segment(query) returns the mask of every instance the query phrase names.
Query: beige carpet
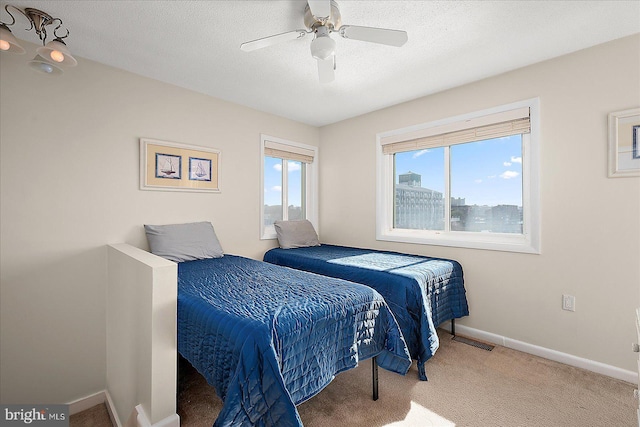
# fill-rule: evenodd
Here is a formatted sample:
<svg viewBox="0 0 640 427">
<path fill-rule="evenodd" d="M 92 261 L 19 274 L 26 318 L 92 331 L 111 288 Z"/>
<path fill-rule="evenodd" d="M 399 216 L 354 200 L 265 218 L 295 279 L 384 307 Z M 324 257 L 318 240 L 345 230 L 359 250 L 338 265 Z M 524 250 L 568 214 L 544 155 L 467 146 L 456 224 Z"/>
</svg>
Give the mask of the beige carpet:
<svg viewBox="0 0 640 427">
<path fill-rule="evenodd" d="M 419 381 L 415 364 L 405 377 L 380 369 L 380 398 L 375 403 L 371 398 L 371 366 L 369 361 L 362 362 L 358 368 L 339 374 L 333 382 L 319 394 L 298 407 L 299 412 L 305 427 L 374 426 L 503 426 L 507 427 L 526 426 L 544 427 L 557 426 L 605 426 L 628 427 L 637 426 L 636 413 L 637 401 L 633 396 L 634 385 L 628 383 L 498 346 L 491 352 L 451 340 L 448 333 L 440 330 L 441 346 L 434 357 L 426 363 L 428 382 Z M 189 366 L 183 370 L 179 388 L 178 409 L 182 427 L 212 426 L 222 403 L 213 390 L 197 372 Z"/>
<path fill-rule="evenodd" d="M 69 421 L 69 427 L 113 427 L 107 408 L 105 404 L 100 404 L 79 413 L 70 416 Z"/>
</svg>

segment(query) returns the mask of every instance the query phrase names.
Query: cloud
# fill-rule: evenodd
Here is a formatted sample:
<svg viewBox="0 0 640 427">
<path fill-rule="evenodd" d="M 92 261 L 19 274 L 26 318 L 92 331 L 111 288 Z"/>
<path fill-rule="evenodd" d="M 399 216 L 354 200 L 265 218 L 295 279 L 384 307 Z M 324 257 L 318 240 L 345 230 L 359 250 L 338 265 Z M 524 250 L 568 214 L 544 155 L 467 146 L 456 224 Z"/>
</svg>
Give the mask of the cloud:
<svg viewBox="0 0 640 427">
<path fill-rule="evenodd" d="M 512 163 L 520 163 L 521 165 L 522 161 L 522 157 L 518 157 L 512 156 L 510 160 L 511 160 Z"/>
<path fill-rule="evenodd" d="M 429 152 L 431 150 L 425 149 L 423 149 L 413 154 L 412 157 L 414 159 L 419 157 Z"/>
<path fill-rule="evenodd" d="M 473 181 L 478 184 L 481 183 L 482 183 L 483 180 L 481 179 L 477 179 Z"/>
<path fill-rule="evenodd" d="M 497 177 L 497 175 L 491 175 L 486 178 L 490 179 L 493 179 Z"/>
<path fill-rule="evenodd" d="M 293 162 L 289 161 L 288 164 L 288 170 L 289 172 L 302 170 L 301 169 L 301 164 L 298 162 Z"/>
<path fill-rule="evenodd" d="M 280 186 L 274 186 L 270 189 L 273 191 L 280 192 L 282 192 L 282 187 Z"/>
<path fill-rule="evenodd" d="M 504 179 L 511 179 L 516 177 L 520 175 L 519 172 L 514 171 L 510 171 L 508 170 L 501 174 L 500 177 Z"/>
<path fill-rule="evenodd" d="M 510 166 L 513 164 L 510 162 L 505 162 L 507 161 L 503 162 L 503 165 L 506 167 Z"/>
<path fill-rule="evenodd" d="M 286 163 L 288 164 L 288 170 L 289 172 L 301 170 L 301 166 L 299 162 L 294 162 L 290 161 Z M 282 164 L 280 163 L 276 163 L 278 164 L 274 164 L 273 169 L 279 172 L 283 171 L 282 170 Z"/>
</svg>

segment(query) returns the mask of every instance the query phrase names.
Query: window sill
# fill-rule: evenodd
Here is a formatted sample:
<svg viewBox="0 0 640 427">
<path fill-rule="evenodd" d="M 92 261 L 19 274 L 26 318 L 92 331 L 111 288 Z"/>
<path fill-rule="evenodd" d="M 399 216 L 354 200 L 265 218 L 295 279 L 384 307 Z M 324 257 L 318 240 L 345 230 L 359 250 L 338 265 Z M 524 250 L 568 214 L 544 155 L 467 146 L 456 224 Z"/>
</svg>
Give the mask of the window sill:
<svg viewBox="0 0 640 427">
<path fill-rule="evenodd" d="M 385 232 L 377 232 L 376 240 L 418 244 L 454 247 L 522 253 L 537 254 L 541 254 L 539 242 L 539 238 L 535 240 L 525 235 L 514 235 L 495 233 L 439 232 L 435 231 L 393 229 Z"/>
</svg>

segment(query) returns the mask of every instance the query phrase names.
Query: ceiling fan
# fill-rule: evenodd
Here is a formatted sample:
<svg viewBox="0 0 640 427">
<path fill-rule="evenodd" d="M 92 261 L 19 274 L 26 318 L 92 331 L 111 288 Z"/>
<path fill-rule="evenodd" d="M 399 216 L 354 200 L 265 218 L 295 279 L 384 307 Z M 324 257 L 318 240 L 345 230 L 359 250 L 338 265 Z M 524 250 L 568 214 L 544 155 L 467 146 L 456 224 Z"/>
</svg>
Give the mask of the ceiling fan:
<svg viewBox="0 0 640 427">
<path fill-rule="evenodd" d="M 314 38 L 311 43 L 311 56 L 317 60 L 320 83 L 329 83 L 335 79 L 335 50 L 336 44 L 329 34 L 336 32 L 344 38 L 400 47 L 406 43 L 408 37 L 405 31 L 362 26 L 342 25 L 341 16 L 337 3 L 333 0 L 308 0 L 304 15 L 304 23 L 306 28 L 287 32 L 243 43 L 239 48 L 247 52 L 263 48 L 286 41 L 303 38 L 309 34 L 314 34 Z"/>
</svg>

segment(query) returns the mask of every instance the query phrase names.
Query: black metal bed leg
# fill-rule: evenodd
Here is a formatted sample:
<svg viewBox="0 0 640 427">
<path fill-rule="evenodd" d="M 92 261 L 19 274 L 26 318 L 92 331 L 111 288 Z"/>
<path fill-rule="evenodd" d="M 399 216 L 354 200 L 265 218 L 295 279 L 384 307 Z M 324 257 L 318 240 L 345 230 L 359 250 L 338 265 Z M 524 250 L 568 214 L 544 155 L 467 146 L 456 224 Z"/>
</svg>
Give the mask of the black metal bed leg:
<svg viewBox="0 0 640 427">
<path fill-rule="evenodd" d="M 455 331 L 455 319 L 451 319 L 451 334 L 454 338 L 456 334 Z"/>
<path fill-rule="evenodd" d="M 378 395 L 378 371 L 377 356 L 372 358 L 372 372 L 373 400 L 377 401 L 379 396 Z"/>
</svg>

